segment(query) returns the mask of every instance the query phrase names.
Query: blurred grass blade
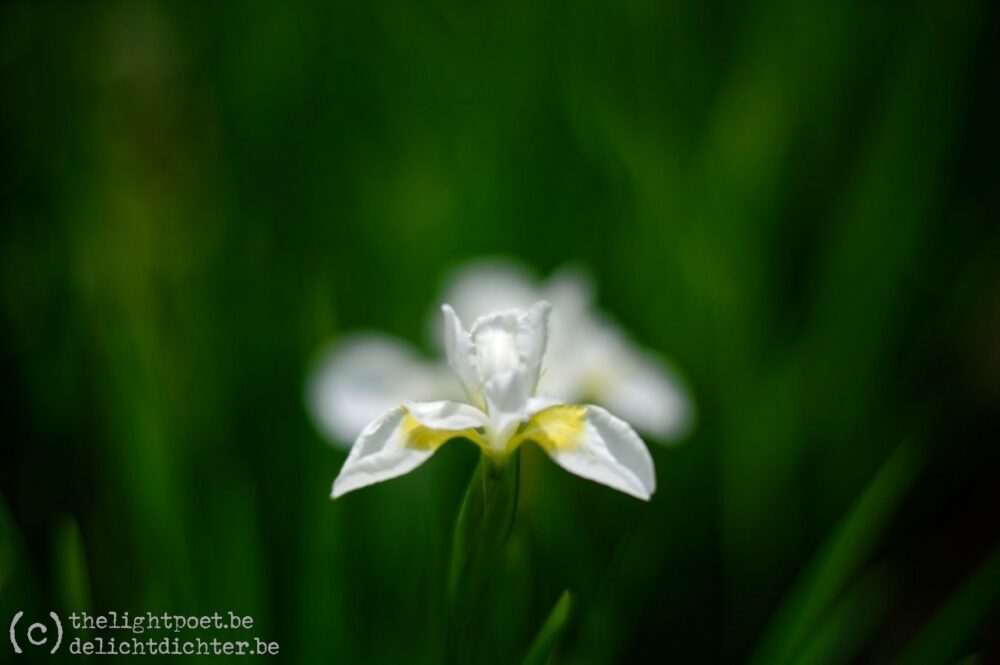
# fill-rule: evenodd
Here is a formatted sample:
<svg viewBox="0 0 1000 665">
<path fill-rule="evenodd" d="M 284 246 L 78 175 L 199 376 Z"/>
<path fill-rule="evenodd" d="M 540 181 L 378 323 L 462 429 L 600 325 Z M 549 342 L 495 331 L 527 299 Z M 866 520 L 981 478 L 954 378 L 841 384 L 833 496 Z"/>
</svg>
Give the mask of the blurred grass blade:
<svg viewBox="0 0 1000 665">
<path fill-rule="evenodd" d="M 865 576 L 827 615 L 825 619 L 810 634 L 794 661 L 795 665 L 828 665 L 857 662 L 859 652 L 878 624 L 884 618 L 887 608 L 888 592 L 882 571 Z"/>
<path fill-rule="evenodd" d="M 66 516 L 57 525 L 54 537 L 54 576 L 63 606 L 68 611 L 85 611 L 90 609 L 90 588 L 88 570 L 82 536 L 76 520 L 71 516 Z"/>
<path fill-rule="evenodd" d="M 904 665 L 930 665 L 949 662 L 963 655 L 961 651 L 989 617 L 991 612 L 996 612 L 1000 604 L 1000 548 L 996 548 L 976 572 L 970 577 L 907 647 L 898 662 Z"/>
<path fill-rule="evenodd" d="M 567 626 L 572 608 L 572 596 L 567 589 L 561 595 L 552 609 L 529 650 L 523 665 L 545 665 L 553 649 Z"/>
<path fill-rule="evenodd" d="M 37 574 L 28 557 L 24 537 L 2 497 L 0 497 L 0 611 L 9 621 L 14 612 L 29 607 L 36 607 L 41 597 L 39 580 Z"/>
<path fill-rule="evenodd" d="M 874 546 L 878 535 L 913 482 L 921 465 L 921 459 L 915 444 L 905 442 L 890 456 L 834 532 L 820 549 L 772 621 L 750 662 L 755 665 L 769 665 L 789 662 L 826 613 Z"/>
</svg>

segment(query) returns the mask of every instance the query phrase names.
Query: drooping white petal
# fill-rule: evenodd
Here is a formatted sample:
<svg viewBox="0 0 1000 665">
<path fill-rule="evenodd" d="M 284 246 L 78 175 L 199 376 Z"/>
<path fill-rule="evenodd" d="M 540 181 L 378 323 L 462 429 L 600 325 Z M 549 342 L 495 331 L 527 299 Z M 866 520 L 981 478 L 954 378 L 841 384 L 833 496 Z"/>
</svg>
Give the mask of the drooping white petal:
<svg viewBox="0 0 1000 665">
<path fill-rule="evenodd" d="M 397 407 L 372 423 L 365 429 L 355 443 L 344 465 L 334 482 L 332 493 L 334 500 L 348 492 L 402 475 L 416 468 L 430 457 L 434 451 L 428 448 L 422 449 L 407 446 L 402 431 L 402 425 L 407 413 L 405 408 Z"/>
<path fill-rule="evenodd" d="M 442 307 L 445 323 L 445 343 L 447 359 L 469 397 L 475 403 L 479 402 L 479 395 L 482 383 L 478 366 L 476 350 L 470 334 L 465 328 L 453 308 L 446 303 Z"/>
<path fill-rule="evenodd" d="M 420 403 L 406 402 L 405 406 L 414 419 L 424 427 L 437 430 L 457 430 L 472 429 L 485 426 L 487 421 L 487 415 L 471 405 L 450 401 L 422 402 Z"/>
<path fill-rule="evenodd" d="M 566 404 L 564 400 L 548 395 L 536 395 L 528 399 L 526 414 L 527 419 L 539 412 L 556 406 L 560 406 Z"/>
<path fill-rule="evenodd" d="M 415 350 L 400 341 L 384 335 L 360 333 L 339 340 L 321 354 L 309 378 L 306 399 L 310 414 L 321 431 L 331 442 L 348 447 L 366 425 L 406 399 L 421 400 L 436 397 L 456 397 L 451 372 L 440 363 L 423 361 Z"/>
<path fill-rule="evenodd" d="M 557 464 L 572 473 L 603 484 L 643 500 L 649 500 L 656 487 L 655 471 L 652 458 L 644 443 L 629 425 L 600 407 L 574 405 L 553 407 L 535 414 L 518 439 L 533 441 L 540 445 Z"/>
<path fill-rule="evenodd" d="M 436 450 L 448 440 L 464 436 L 478 440 L 478 433 L 465 426 L 473 419 L 464 410 L 443 406 L 451 403 L 412 403 L 408 406 L 397 406 L 368 425 L 357 439 L 333 486 L 332 495 L 335 499 L 351 491 L 406 474 L 425 462 Z M 447 422 L 450 426 L 432 428 L 426 427 L 411 413 L 410 409 L 441 426 Z M 453 410 L 451 417 L 445 414 Z"/>
</svg>

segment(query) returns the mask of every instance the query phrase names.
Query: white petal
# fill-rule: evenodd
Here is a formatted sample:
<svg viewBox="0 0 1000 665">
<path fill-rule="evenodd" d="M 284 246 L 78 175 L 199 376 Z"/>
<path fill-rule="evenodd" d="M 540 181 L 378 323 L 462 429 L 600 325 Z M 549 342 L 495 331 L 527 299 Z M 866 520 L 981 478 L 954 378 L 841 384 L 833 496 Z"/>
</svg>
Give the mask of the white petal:
<svg viewBox="0 0 1000 665">
<path fill-rule="evenodd" d="M 535 415 L 519 438 L 536 441 L 558 465 L 574 474 L 603 484 L 643 500 L 649 500 L 656 486 L 653 460 L 644 443 L 628 424 L 598 406 L 556 406 Z"/>
<path fill-rule="evenodd" d="M 563 400 L 552 396 L 544 395 L 538 395 L 528 399 L 526 415 L 529 418 L 539 412 L 556 406 L 560 406 L 567 403 Z"/>
<path fill-rule="evenodd" d="M 448 401 L 437 401 L 420 403 L 406 402 L 405 406 L 414 419 L 426 428 L 438 430 L 459 430 L 472 429 L 486 426 L 487 416 L 480 410 L 470 405 L 458 402 Z"/>
<path fill-rule="evenodd" d="M 356 441 L 333 486 L 332 497 L 337 498 L 348 492 L 406 474 L 425 462 L 445 441 L 462 436 L 478 438 L 474 431 L 453 429 L 443 430 L 424 427 L 403 405 L 392 409 L 366 427 Z M 415 409 L 425 415 L 435 410 L 434 405 L 414 404 Z"/>
<path fill-rule="evenodd" d="M 625 418 L 641 430 L 661 439 L 670 441 L 680 439 L 690 430 L 694 419 L 691 400 L 683 386 L 666 364 L 653 355 L 636 348 L 631 350 L 632 358 L 621 364 L 610 380 L 605 383 L 603 393 L 592 397 Z"/>
<path fill-rule="evenodd" d="M 480 378 L 484 383 L 495 375 L 525 367 L 532 392 L 537 382 L 548 338 L 548 321 L 551 305 L 543 300 L 524 310 L 508 310 L 487 315 L 476 320 L 470 332 L 475 349 Z"/>
<path fill-rule="evenodd" d="M 442 308 L 445 322 L 445 341 L 447 360 L 472 401 L 478 401 L 481 388 L 480 374 L 477 363 L 476 350 L 470 334 L 464 327 L 451 305 L 444 304 Z"/>
<path fill-rule="evenodd" d="M 552 310 L 552 305 L 545 301 L 539 301 L 518 316 L 516 344 L 518 352 L 528 371 L 531 382 L 532 392 L 536 388 L 549 335 L 549 317 Z"/>
<path fill-rule="evenodd" d="M 501 453 L 506 451 L 518 426 L 529 418 L 529 400 L 531 396 L 531 387 L 530 378 L 526 370 L 522 367 L 496 374 L 486 381 L 483 390 L 489 416 L 489 422 L 487 426 L 487 437 L 493 450 Z"/>
<path fill-rule="evenodd" d="M 587 379 L 587 364 L 586 351 L 591 346 L 594 335 L 599 333 L 602 323 L 593 305 L 593 285 L 587 273 L 578 268 L 562 268 L 553 275 L 545 286 L 546 299 L 552 303 L 549 341 L 545 361 L 545 370 L 539 383 L 539 388 L 570 401 L 578 401 L 586 395 L 584 385 Z"/>
<path fill-rule="evenodd" d="M 347 446 L 354 440 L 366 425 L 406 399 L 423 399 L 448 395 L 450 372 L 443 375 L 438 363 L 424 362 L 413 349 L 402 342 L 386 336 L 362 333 L 343 338 L 322 353 L 312 372 L 307 385 L 307 403 L 311 415 L 322 433 L 333 442 Z"/>
<path fill-rule="evenodd" d="M 473 325 L 470 332 L 474 346 L 480 379 L 484 383 L 496 375 L 517 369 L 522 362 L 517 343 L 519 310 L 507 310 L 502 312 L 492 313 L 477 319 Z"/>
<path fill-rule="evenodd" d="M 553 313 L 552 351 L 547 355 L 545 372 L 540 388 L 569 401 L 592 401 L 606 407 L 624 418 L 638 429 L 661 440 L 679 440 L 690 430 L 693 420 L 693 406 L 682 383 L 665 363 L 656 355 L 639 347 L 612 321 L 593 312 L 581 313 L 568 326 L 556 308 Z"/>
<path fill-rule="evenodd" d="M 552 303 L 558 316 L 564 314 L 579 318 L 586 312 L 594 309 L 595 289 L 592 276 L 583 267 L 576 265 L 568 265 L 560 268 L 550 277 L 544 287 L 545 299 Z"/>
</svg>

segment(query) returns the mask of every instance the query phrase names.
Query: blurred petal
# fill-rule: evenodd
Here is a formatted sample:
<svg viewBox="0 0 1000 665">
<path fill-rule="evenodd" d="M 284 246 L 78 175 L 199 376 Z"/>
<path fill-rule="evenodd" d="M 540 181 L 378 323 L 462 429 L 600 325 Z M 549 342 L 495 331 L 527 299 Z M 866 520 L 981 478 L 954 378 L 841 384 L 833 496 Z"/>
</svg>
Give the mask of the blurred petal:
<svg viewBox="0 0 1000 665">
<path fill-rule="evenodd" d="M 589 312 L 573 323 L 576 334 L 562 341 L 559 355 L 548 360 L 542 388 L 569 401 L 593 401 L 619 414 L 638 429 L 655 437 L 660 441 L 678 440 L 688 433 L 693 421 L 693 408 L 682 383 L 658 356 L 634 344 L 616 324 Z M 554 322 L 553 337 L 557 334 Z"/>
<path fill-rule="evenodd" d="M 337 342 L 319 358 L 309 382 L 307 400 L 310 412 L 321 431 L 330 439 L 346 446 L 357 437 L 364 427 L 389 409 L 409 399 L 449 396 L 455 392 L 448 383 L 448 377 L 437 364 L 423 361 L 413 349 L 402 342 L 386 336 L 371 334 L 358 334 Z"/>
<path fill-rule="evenodd" d="M 541 299 L 535 276 L 520 263 L 503 258 L 487 258 L 473 261 L 461 266 L 446 277 L 439 301 L 449 303 L 464 321 L 473 321 L 492 312 L 524 308 Z M 440 344 L 442 338 L 440 332 L 440 319 L 435 312 L 430 332 L 434 344 Z"/>
<path fill-rule="evenodd" d="M 472 429 L 461 427 L 442 429 L 432 429 L 424 426 L 411 414 L 407 407 L 399 406 L 392 409 L 366 427 L 356 441 L 333 486 L 332 497 L 337 498 L 348 492 L 406 474 L 422 464 L 445 442 L 454 438 L 464 437 L 479 441 L 479 435 Z M 414 410 L 424 415 L 439 409 L 436 405 L 413 404 Z M 465 425 L 465 417 L 453 421 L 453 425 Z"/>
<path fill-rule="evenodd" d="M 693 411 L 690 398 L 683 386 L 664 362 L 650 353 L 636 348 L 629 350 L 630 358 L 623 360 L 609 381 L 605 382 L 603 393 L 592 398 L 619 414 L 639 429 L 660 439 L 670 441 L 682 438 L 691 428 L 693 420 Z"/>
<path fill-rule="evenodd" d="M 557 271 L 544 287 L 546 297 L 552 304 L 552 313 L 550 319 L 550 335 L 544 370 L 538 388 L 569 401 L 580 401 L 587 394 L 582 388 L 587 375 L 587 364 L 584 354 L 591 345 L 590 341 L 595 332 L 600 330 L 602 324 L 594 310 L 592 282 L 586 272 L 577 267 L 566 267 Z"/>
<path fill-rule="evenodd" d="M 551 302 L 556 311 L 560 311 L 572 316 L 579 316 L 583 313 L 594 308 L 594 286 L 592 276 L 583 268 L 576 265 L 568 265 L 560 268 L 551 276 L 544 286 L 545 299 Z"/>
<path fill-rule="evenodd" d="M 596 406 L 571 405 L 553 407 L 535 414 L 519 437 L 521 441 L 531 440 L 541 446 L 557 464 L 574 474 L 603 484 L 643 500 L 649 500 L 656 486 L 653 460 L 644 443 L 627 423 Z"/>
</svg>

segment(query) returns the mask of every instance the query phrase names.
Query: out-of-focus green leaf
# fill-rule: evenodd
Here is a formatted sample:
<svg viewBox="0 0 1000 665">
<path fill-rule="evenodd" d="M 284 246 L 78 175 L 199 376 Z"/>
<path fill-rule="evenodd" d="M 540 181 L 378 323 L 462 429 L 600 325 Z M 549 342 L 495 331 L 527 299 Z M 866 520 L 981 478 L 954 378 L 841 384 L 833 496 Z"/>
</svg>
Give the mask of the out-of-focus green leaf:
<svg viewBox="0 0 1000 665">
<path fill-rule="evenodd" d="M 72 516 L 66 516 L 57 525 L 54 536 L 54 575 L 64 608 L 71 612 L 86 611 L 90 609 L 91 592 L 84 543 L 78 524 Z"/>
<path fill-rule="evenodd" d="M 503 664 L 520 661 L 560 591 L 573 589 L 573 614 L 554 657 L 578 665 L 626 662 L 732 662 L 743 659 L 784 594 L 802 589 L 773 640 L 789 640 L 789 660 L 847 660 L 874 627 L 902 640 L 911 626 L 879 625 L 880 579 L 867 588 L 870 547 L 895 547 L 875 517 L 839 558 L 818 545 L 927 404 L 946 417 L 923 425 L 945 482 L 920 487 L 919 503 L 967 494 L 963 476 L 981 463 L 971 442 L 995 431 L 993 409 L 996 285 L 995 182 L 997 8 L 980 0 L 854 3 L 759 0 L 722 6 L 697 0 L 554 3 L 189 3 L 97 1 L 86 6 L 13 0 L 0 8 L 0 368 L 6 386 L 0 488 L 12 519 L 0 519 L 0 602 L 58 607 L 65 595 L 85 596 L 86 569 L 94 608 L 189 612 L 230 608 L 254 614 L 261 637 L 280 640 L 282 662 L 440 663 L 445 650 L 450 536 L 477 452 L 449 446 L 416 473 L 333 503 L 326 498 L 344 453 L 326 448 L 302 404 L 301 391 L 317 348 L 359 329 L 380 331 L 442 355 L 424 333 L 444 271 L 485 254 L 509 256 L 544 276 L 571 260 L 593 273 L 593 300 L 641 346 L 674 359 L 690 379 L 700 418 L 692 439 L 670 450 L 650 441 L 660 489 L 643 505 L 564 472 L 534 446 L 522 452 L 517 549 L 511 540 L 474 614 L 479 649 Z M 954 528 L 979 548 L 989 536 L 972 518 Z M 77 516 L 85 541 L 58 530 L 66 513 Z M 934 588 L 956 575 L 931 563 Z"/>
<path fill-rule="evenodd" d="M 15 523 L 2 498 L 0 498 L 0 612 L 13 612 L 36 606 L 41 599 L 38 590 L 37 571 L 33 568 L 27 555 L 23 535 Z M 9 614 L 5 620 L 11 620 Z"/>
<path fill-rule="evenodd" d="M 808 638 L 800 652 L 793 662 L 797 665 L 831 665 L 856 662 L 858 653 L 886 612 L 888 595 L 885 581 L 881 576 L 885 571 L 865 576 L 820 622 Z"/>
<path fill-rule="evenodd" d="M 548 661 L 551 654 L 566 627 L 571 615 L 572 605 L 572 598 L 571 593 L 567 590 L 562 593 L 540 629 L 524 660 L 524 665 L 545 665 Z"/>
<path fill-rule="evenodd" d="M 904 665 L 932 665 L 949 662 L 953 659 L 963 656 L 963 650 L 967 648 L 969 639 L 977 633 L 991 614 L 995 617 L 1000 610 L 1000 548 L 996 548 L 978 569 L 963 584 L 906 648 L 898 662 Z"/>
<path fill-rule="evenodd" d="M 754 665 L 774 665 L 790 662 L 800 650 L 805 640 L 819 628 L 821 619 L 826 615 L 877 542 L 878 535 L 915 479 L 921 465 L 921 454 L 915 444 L 907 443 L 900 446 L 885 463 L 842 521 L 817 553 L 770 624 L 750 661 Z"/>
</svg>

